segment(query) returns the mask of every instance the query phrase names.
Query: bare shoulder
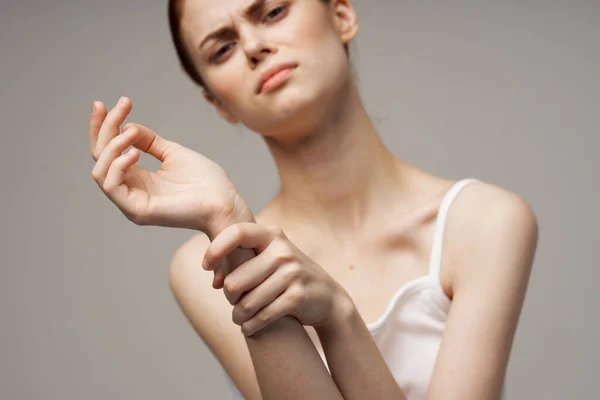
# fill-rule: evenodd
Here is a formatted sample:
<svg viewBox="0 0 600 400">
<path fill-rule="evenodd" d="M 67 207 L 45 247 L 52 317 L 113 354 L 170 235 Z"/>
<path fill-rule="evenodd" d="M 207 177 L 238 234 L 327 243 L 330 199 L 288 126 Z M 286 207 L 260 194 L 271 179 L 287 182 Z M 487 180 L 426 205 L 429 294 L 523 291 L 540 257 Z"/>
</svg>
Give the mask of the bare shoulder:
<svg viewBox="0 0 600 400">
<path fill-rule="evenodd" d="M 475 276 L 494 277 L 507 273 L 513 273 L 513 279 L 527 280 L 532 264 L 538 241 L 538 222 L 533 210 L 527 201 L 520 195 L 495 185 L 483 182 L 475 182 L 466 186 L 457 197 L 448 214 L 446 226 L 447 258 L 455 266 L 453 282 L 465 276 Z"/>
<path fill-rule="evenodd" d="M 452 303 L 428 392 L 430 398 L 446 398 L 449 392 L 456 398 L 500 398 L 510 354 L 526 293 L 537 242 L 537 221 L 532 209 L 522 196 L 494 185 L 482 182 L 475 182 L 464 187 L 449 209 L 444 236 L 442 275 L 451 271 L 451 291 Z"/>
<path fill-rule="evenodd" d="M 520 195 L 495 185 L 483 182 L 475 182 L 465 187 L 462 194 L 458 196 L 453 206 L 454 210 L 449 215 L 449 221 L 454 213 L 455 222 L 461 221 L 462 228 L 472 235 L 487 237 L 491 235 L 497 238 L 504 233 L 519 233 L 531 236 L 537 236 L 538 226 L 535 214 L 528 202 Z"/>
<path fill-rule="evenodd" d="M 201 264 L 204 254 L 210 243 L 209 239 L 202 233 L 194 236 L 181 245 L 172 258 L 169 271 L 170 287 L 182 311 L 195 330 L 205 343 L 243 394 L 246 399 L 260 399 L 260 393 L 251 358 L 243 335 L 240 331 L 240 327 L 232 322 L 231 313 L 233 308 L 226 299 L 221 290 L 217 290 L 212 287 L 213 272 L 203 270 Z"/>
</svg>

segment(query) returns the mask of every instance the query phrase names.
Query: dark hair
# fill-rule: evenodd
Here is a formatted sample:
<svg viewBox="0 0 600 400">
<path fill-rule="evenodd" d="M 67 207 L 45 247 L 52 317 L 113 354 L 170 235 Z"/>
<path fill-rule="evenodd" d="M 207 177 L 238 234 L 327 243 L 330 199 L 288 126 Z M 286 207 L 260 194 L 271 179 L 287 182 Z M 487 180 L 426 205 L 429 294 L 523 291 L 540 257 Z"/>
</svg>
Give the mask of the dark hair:
<svg viewBox="0 0 600 400">
<path fill-rule="evenodd" d="M 168 16 L 171 35 L 181 66 L 186 74 L 199 86 L 205 88 L 205 83 L 197 70 L 190 56 L 184 47 L 180 32 L 180 23 L 182 11 L 182 4 L 184 0 L 169 0 L 168 5 Z M 349 55 L 348 45 L 345 45 L 346 54 Z M 328 4 L 330 0 L 320 0 L 324 3 Z"/>
</svg>

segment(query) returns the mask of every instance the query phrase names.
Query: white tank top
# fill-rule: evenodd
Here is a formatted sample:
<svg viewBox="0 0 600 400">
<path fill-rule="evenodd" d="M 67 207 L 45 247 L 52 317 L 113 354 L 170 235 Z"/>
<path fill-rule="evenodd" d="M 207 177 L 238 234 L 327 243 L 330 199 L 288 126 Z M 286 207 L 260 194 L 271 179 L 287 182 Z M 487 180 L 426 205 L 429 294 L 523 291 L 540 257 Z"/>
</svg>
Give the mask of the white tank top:
<svg viewBox="0 0 600 400">
<path fill-rule="evenodd" d="M 446 323 L 451 302 L 443 290 L 439 281 L 443 238 L 447 214 L 451 204 L 459 193 L 467 184 L 478 181 L 474 179 L 464 179 L 455 183 L 445 195 L 441 203 L 438 213 L 428 275 L 409 281 L 396 292 L 383 316 L 375 322 L 367 325 L 386 363 L 408 400 L 420 400 L 425 398 Z M 227 374 L 226 378 L 231 394 L 230 400 L 245 400 Z M 327 361 L 322 350 L 317 349 L 328 369 Z"/>
</svg>

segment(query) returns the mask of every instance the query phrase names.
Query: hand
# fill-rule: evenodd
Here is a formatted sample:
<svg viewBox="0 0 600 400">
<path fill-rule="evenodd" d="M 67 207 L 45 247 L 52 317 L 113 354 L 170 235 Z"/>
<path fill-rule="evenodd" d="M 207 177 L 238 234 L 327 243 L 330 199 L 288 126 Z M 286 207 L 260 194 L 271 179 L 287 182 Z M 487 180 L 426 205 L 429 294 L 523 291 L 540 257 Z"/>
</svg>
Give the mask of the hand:
<svg viewBox="0 0 600 400">
<path fill-rule="evenodd" d="M 152 225 L 193 229 L 202 231 L 211 236 L 212 231 L 219 232 L 218 226 L 227 227 L 226 220 L 237 221 L 241 214 L 248 214 L 249 210 L 223 169 L 211 160 L 174 142 L 165 139 L 146 127 L 138 124 L 130 123 L 123 126 L 124 132 L 120 134 L 120 126 L 131 111 L 132 105 L 128 98 L 122 97 L 117 105 L 108 113 L 102 102 L 95 102 L 90 124 L 91 155 L 96 162 L 92 172 L 93 178 L 105 194 L 123 213 L 128 219 L 139 225 Z M 150 172 L 136 165 L 140 155 L 138 149 L 147 153 L 159 160 L 162 164 L 157 172 Z M 130 146 L 135 146 L 125 154 L 120 154 Z"/>
<path fill-rule="evenodd" d="M 233 322 L 241 326 L 244 335 L 250 336 L 272 322 L 286 315 L 294 316 L 302 325 L 325 326 L 334 320 L 332 313 L 340 308 L 335 307 L 336 301 L 343 301 L 347 295 L 344 289 L 316 263 L 294 246 L 278 227 L 267 227 L 254 223 L 240 223 L 229 226 L 218 235 L 206 250 L 202 266 L 205 270 L 223 269 L 222 259 L 237 247 L 252 248 L 256 251 L 256 256 L 238 266 L 228 266 L 229 271 L 222 271 L 224 293 L 230 303 L 235 306 L 232 315 Z M 221 288 L 219 282 L 214 282 L 212 287 Z M 218 272 L 214 280 L 218 280 Z"/>
</svg>

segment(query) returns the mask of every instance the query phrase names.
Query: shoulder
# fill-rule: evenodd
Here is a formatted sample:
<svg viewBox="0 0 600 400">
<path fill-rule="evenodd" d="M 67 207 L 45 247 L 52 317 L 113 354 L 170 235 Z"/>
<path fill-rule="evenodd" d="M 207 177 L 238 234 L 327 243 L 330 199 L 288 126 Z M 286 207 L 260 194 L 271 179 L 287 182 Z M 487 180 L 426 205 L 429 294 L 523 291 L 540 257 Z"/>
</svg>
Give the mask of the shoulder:
<svg viewBox="0 0 600 400">
<path fill-rule="evenodd" d="M 483 182 L 475 182 L 465 186 L 456 198 L 448 213 L 446 233 L 448 244 L 449 257 L 455 266 L 455 280 L 459 283 L 478 277 L 489 278 L 504 274 L 512 274 L 514 279 L 527 279 L 532 265 L 538 239 L 538 222 L 533 210 L 526 200 L 520 195 L 495 185 Z"/>
<path fill-rule="evenodd" d="M 431 398 L 445 398 L 445 394 L 452 393 L 458 398 L 499 398 L 512 345 L 525 297 L 537 241 L 537 221 L 532 209 L 522 197 L 503 188 L 482 182 L 474 182 L 464 187 L 455 199 L 448 213 L 444 238 L 444 269 L 450 273 L 452 303 L 428 393 Z"/>
<path fill-rule="evenodd" d="M 197 333 L 202 339 L 246 398 L 260 398 L 260 393 L 249 352 L 243 335 L 239 327 L 233 323 L 231 316 L 232 307 L 226 299 L 222 291 L 212 288 L 213 273 L 202 269 L 201 264 L 204 254 L 210 243 L 208 237 L 203 234 L 198 234 L 189 239 L 180 246 L 172 257 L 169 269 L 170 286 L 176 300 L 182 311 Z"/>
<path fill-rule="evenodd" d="M 514 234 L 517 234 L 519 238 L 526 239 L 528 244 L 533 245 L 537 240 L 538 226 L 537 219 L 529 203 L 520 195 L 495 185 L 483 182 L 474 182 L 462 188 L 463 193 L 458 195 L 453 206 L 456 223 L 460 224 L 467 236 L 469 243 L 473 238 L 482 241 L 495 241 L 502 238 L 515 240 Z"/>
<path fill-rule="evenodd" d="M 453 206 L 453 214 L 457 215 L 456 220 L 460 219 L 466 228 L 473 233 L 499 234 L 504 229 L 511 229 L 523 232 L 537 233 L 537 219 L 529 203 L 520 195 L 495 185 L 479 181 L 465 186 L 457 197 Z"/>
</svg>

